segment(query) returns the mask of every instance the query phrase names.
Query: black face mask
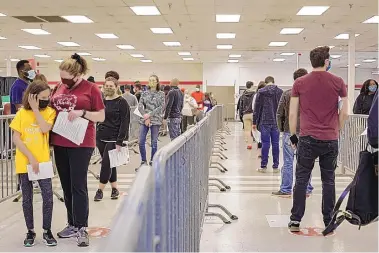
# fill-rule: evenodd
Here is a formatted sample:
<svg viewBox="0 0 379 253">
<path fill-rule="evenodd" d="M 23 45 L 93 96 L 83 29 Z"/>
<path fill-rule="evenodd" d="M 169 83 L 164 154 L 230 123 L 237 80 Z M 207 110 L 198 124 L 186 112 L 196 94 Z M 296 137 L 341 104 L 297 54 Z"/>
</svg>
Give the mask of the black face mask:
<svg viewBox="0 0 379 253">
<path fill-rule="evenodd" d="M 39 100 L 39 107 L 40 109 L 44 109 L 49 105 L 50 101 L 49 99 L 47 100 Z"/>
<path fill-rule="evenodd" d="M 74 78 L 70 79 L 61 78 L 61 82 L 66 85 L 70 88 L 71 88 L 75 85 L 76 81 L 75 83 Z"/>
</svg>

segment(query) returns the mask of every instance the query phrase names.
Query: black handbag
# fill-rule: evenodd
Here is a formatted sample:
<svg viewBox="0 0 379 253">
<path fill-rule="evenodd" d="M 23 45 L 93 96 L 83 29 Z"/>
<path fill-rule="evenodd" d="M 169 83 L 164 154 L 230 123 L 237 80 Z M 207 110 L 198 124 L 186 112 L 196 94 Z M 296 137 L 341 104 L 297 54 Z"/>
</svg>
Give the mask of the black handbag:
<svg viewBox="0 0 379 253">
<path fill-rule="evenodd" d="M 333 211 L 334 212 L 333 219 L 323 232 L 324 236 L 331 233 L 345 220 L 354 225 L 359 226 L 359 230 L 363 226 L 370 224 L 378 220 L 378 176 L 375 170 L 374 159 L 374 154 L 368 151 L 366 146 L 366 150 L 360 152 L 359 159 L 359 165 L 353 180 L 347 187 L 341 195 L 336 204 Z M 345 211 L 339 210 L 342 203 L 347 194 L 349 194 L 347 205 Z"/>
</svg>

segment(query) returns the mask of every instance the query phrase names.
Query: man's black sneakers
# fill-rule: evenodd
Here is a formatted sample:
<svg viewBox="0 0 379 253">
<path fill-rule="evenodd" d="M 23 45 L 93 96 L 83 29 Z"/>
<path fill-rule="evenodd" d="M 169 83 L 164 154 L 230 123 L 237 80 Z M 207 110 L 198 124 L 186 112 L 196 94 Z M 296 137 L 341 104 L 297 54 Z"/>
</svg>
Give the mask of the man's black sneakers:
<svg viewBox="0 0 379 253">
<path fill-rule="evenodd" d="M 291 232 L 295 233 L 300 232 L 300 222 L 294 221 L 290 221 L 290 224 L 289 222 L 288 227 L 290 231 Z"/>
<path fill-rule="evenodd" d="M 26 247 L 30 247 L 34 246 L 35 242 L 36 234 L 35 232 L 29 230 L 26 235 L 26 237 L 24 241 L 24 246 Z"/>
</svg>

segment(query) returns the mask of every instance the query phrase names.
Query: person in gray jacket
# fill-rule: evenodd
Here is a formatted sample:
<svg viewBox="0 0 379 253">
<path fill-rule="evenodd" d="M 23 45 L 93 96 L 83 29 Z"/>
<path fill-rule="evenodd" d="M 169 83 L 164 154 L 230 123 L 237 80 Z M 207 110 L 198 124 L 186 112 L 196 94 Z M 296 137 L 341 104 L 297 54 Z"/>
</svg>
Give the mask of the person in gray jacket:
<svg viewBox="0 0 379 253">
<path fill-rule="evenodd" d="M 178 89 L 179 82 L 180 81 L 176 78 L 172 80 L 170 84 L 171 88 L 167 95 L 167 100 L 166 107 L 164 115 L 164 120 L 168 120 L 168 124 L 170 139 L 173 140 L 178 137 L 181 133 L 181 126 L 183 103 L 183 94 L 179 88 Z"/>
<path fill-rule="evenodd" d="M 291 144 L 290 139 L 291 136 L 289 126 L 289 112 L 291 95 L 292 89 L 288 89 L 290 90 L 285 91 L 281 97 L 277 111 L 277 123 L 279 131 L 283 133 L 282 142 L 283 156 L 283 160 L 284 164 L 281 170 L 281 183 L 279 191 L 271 193 L 274 195 L 281 196 L 289 196 L 292 194 L 293 182 L 293 176 L 294 150 Z M 294 80 L 308 74 L 307 70 L 300 68 L 293 73 Z M 309 182 L 307 189 L 307 194 L 310 195 L 313 190 L 313 188 Z M 298 127 L 297 132 L 299 133 L 300 124 L 299 121 L 297 125 Z M 301 119 L 298 117 L 298 121 Z"/>
<path fill-rule="evenodd" d="M 134 107 L 138 106 L 138 101 L 135 95 L 131 94 L 131 87 L 130 85 L 126 85 L 125 88 L 125 92 L 122 96 L 127 102 L 129 106 L 130 107 Z"/>
</svg>

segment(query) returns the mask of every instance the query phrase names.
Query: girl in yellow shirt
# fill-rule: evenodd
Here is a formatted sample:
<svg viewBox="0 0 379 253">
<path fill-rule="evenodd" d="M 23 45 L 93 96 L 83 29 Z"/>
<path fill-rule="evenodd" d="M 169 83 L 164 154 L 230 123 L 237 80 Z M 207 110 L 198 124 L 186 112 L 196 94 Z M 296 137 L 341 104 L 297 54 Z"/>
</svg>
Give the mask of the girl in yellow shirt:
<svg viewBox="0 0 379 253">
<path fill-rule="evenodd" d="M 24 247 L 30 247 L 34 245 L 36 234 L 34 230 L 33 205 L 33 185 L 28 176 L 27 165 L 30 165 L 35 173 L 39 173 L 39 163 L 51 161 L 50 157 L 49 140 L 49 132 L 52 128 L 56 115 L 55 110 L 49 107 L 50 88 L 46 82 L 41 80 L 36 80 L 26 88 L 23 98 L 23 107 L 17 113 L 10 126 L 13 131 L 13 140 L 16 146 L 16 154 L 15 158 L 16 172 L 19 176 L 21 186 L 23 202 L 22 204 L 26 226 L 28 230 L 24 243 Z M 43 200 L 43 240 L 46 245 L 51 246 L 56 246 L 57 242 L 53 236 L 51 228 L 53 205 L 53 201 L 52 182 L 51 178 L 38 180 Z"/>
</svg>

